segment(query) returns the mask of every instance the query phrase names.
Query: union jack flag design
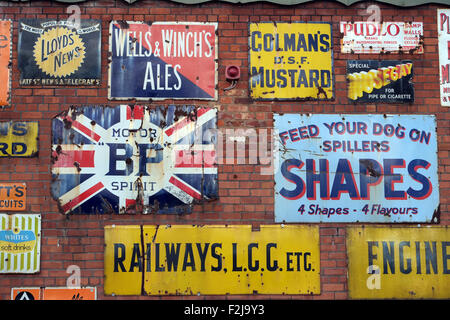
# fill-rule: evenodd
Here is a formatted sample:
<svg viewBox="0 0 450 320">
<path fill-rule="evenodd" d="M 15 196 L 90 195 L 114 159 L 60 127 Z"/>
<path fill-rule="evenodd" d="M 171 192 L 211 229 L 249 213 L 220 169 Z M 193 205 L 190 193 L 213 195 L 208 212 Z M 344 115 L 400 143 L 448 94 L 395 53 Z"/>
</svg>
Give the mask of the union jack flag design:
<svg viewBox="0 0 450 320">
<path fill-rule="evenodd" d="M 195 203 L 217 199 L 217 174 L 215 142 L 216 138 L 215 134 L 217 114 L 217 109 L 191 106 L 174 106 L 150 108 L 145 106 L 120 105 L 115 107 L 92 106 L 74 107 L 52 119 L 52 194 L 63 214 L 140 213 L 187 213 Z"/>
</svg>

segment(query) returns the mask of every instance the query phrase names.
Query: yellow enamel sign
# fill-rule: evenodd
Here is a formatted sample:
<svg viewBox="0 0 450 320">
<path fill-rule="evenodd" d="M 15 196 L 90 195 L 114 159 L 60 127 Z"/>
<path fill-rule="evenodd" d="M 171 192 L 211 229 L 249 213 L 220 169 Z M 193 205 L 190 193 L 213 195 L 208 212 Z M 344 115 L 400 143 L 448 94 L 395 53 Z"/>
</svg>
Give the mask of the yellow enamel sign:
<svg viewBox="0 0 450 320">
<path fill-rule="evenodd" d="M 348 275 L 349 296 L 354 299 L 385 299 L 450 298 L 450 230 L 446 227 L 349 227 L 347 231 Z"/>
<path fill-rule="evenodd" d="M 37 156 L 38 146 L 38 121 L 9 121 L 7 122 L 0 122 L 0 157 L 33 157 Z"/>
<path fill-rule="evenodd" d="M 251 97 L 255 99 L 316 99 L 325 100 L 334 98 L 333 56 L 332 49 L 333 45 L 331 23 L 281 23 L 269 22 L 267 23 L 250 23 L 249 30 L 250 70 L 249 89 Z"/>
<path fill-rule="evenodd" d="M 167 226 L 146 225 L 142 226 L 105 226 L 105 277 L 104 292 L 108 295 L 169 295 L 246 294 L 320 294 L 320 274 L 319 231 L 317 226 L 291 226 L 267 225 L 261 226 L 259 231 L 252 231 L 252 227 L 247 225 L 235 225 L 231 226 L 217 225 L 202 226 L 182 225 Z"/>
</svg>

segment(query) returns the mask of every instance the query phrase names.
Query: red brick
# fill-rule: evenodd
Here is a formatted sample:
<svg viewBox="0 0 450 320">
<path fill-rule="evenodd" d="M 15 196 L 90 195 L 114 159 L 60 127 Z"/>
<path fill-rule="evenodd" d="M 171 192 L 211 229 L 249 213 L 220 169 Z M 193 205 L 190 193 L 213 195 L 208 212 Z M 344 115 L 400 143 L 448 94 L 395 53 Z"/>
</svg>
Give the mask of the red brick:
<svg viewBox="0 0 450 320">
<path fill-rule="evenodd" d="M 437 122 L 439 176 L 441 201 L 441 225 L 450 225 L 450 115 L 445 108 L 440 106 L 438 73 L 439 67 L 435 6 L 425 5 L 420 8 L 399 8 L 382 5 L 383 16 L 388 20 L 398 16 L 401 22 L 416 19 L 424 22 L 425 55 L 389 55 L 390 60 L 415 59 L 415 103 L 410 105 L 372 104 L 350 104 L 347 97 L 346 64 L 347 59 L 379 59 L 379 55 L 367 55 L 360 57 L 340 53 L 339 21 L 353 21 L 359 9 L 332 3 L 313 2 L 282 7 L 269 3 L 252 3 L 244 6 L 220 2 L 214 4 L 186 5 L 180 3 L 142 0 L 131 5 L 118 1 L 85 1 L 80 6 L 83 19 L 92 18 L 102 19 L 102 78 L 100 87 L 44 87 L 19 85 L 20 72 L 17 65 L 18 51 L 13 49 L 11 108 L 0 110 L 2 122 L 11 119 L 40 120 L 40 145 L 39 158 L 21 159 L 0 159 L 0 181 L 25 181 L 29 187 L 27 213 L 41 213 L 42 220 L 41 272 L 31 277 L 8 275 L 0 279 L 0 299 L 9 299 L 9 287 L 19 286 L 65 286 L 67 275 L 64 270 L 70 263 L 78 264 L 82 269 L 82 284 L 98 286 L 98 298 L 120 299 L 122 297 L 105 297 L 103 292 L 104 226 L 112 224 L 249 224 L 255 226 L 274 223 L 274 176 L 261 174 L 262 165 L 249 164 L 249 146 L 246 147 L 245 164 L 237 164 L 237 158 L 232 158 L 231 164 L 218 164 L 219 200 L 195 205 L 191 215 L 175 215 L 65 216 L 59 213 L 57 205 L 50 195 L 51 183 L 50 147 L 52 134 L 51 119 L 71 105 L 116 105 L 123 102 L 108 101 L 108 29 L 110 20 L 177 21 L 218 21 L 219 60 L 218 65 L 218 101 L 168 100 L 156 104 L 195 104 L 218 107 L 218 128 L 273 128 L 272 113 L 364 113 L 436 114 Z M 254 101 L 249 97 L 248 82 L 248 21 L 332 21 L 334 37 L 334 69 L 336 98 L 332 101 Z M 256 295 L 229 296 L 246 299 L 348 299 L 346 280 L 348 270 L 345 242 L 346 225 L 320 225 L 321 295 Z M 44 1 L 29 3 L 18 3 L 13 6 L 0 5 L 0 17 L 12 19 L 17 27 L 18 19 L 29 18 L 67 19 L 66 5 Z M 222 91 L 230 85 L 224 77 L 225 66 L 232 64 L 241 66 L 241 78 L 234 90 Z M 141 296 L 132 298 L 148 299 L 153 297 Z M 17 47 L 17 38 L 13 37 L 14 47 Z M 213 296 L 224 300 L 228 296 Z M 187 299 L 199 299 L 196 295 Z M 208 300 L 212 296 L 201 296 Z"/>
</svg>

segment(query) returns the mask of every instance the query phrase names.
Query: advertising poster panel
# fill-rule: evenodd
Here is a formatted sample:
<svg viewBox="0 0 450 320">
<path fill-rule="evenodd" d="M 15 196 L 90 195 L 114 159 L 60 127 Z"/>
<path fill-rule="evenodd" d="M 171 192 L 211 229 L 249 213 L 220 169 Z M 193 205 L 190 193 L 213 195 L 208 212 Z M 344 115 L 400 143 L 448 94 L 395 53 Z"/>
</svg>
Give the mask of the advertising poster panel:
<svg viewBox="0 0 450 320">
<path fill-rule="evenodd" d="M 438 32 L 439 62 L 440 84 L 440 97 L 442 106 L 450 106 L 450 9 L 438 9 Z"/>
<path fill-rule="evenodd" d="M 217 23 L 183 22 L 153 22 L 153 23 L 125 21 L 113 21 L 110 25 L 110 56 L 111 61 L 109 65 L 109 99 L 120 100 L 139 99 L 137 100 L 162 99 L 192 99 L 217 100 L 217 60 L 218 56 L 217 47 Z"/>
<path fill-rule="evenodd" d="M 185 295 L 262 294 L 320 294 L 320 271 L 319 230 L 318 226 L 301 226 L 261 225 L 259 230 L 252 230 L 252 225 L 206 225 L 202 226 L 188 225 L 114 225 L 105 227 L 105 280 L 104 291 L 106 295 Z"/>
<path fill-rule="evenodd" d="M 37 273 L 40 269 L 40 254 L 41 232 L 41 216 L 36 214 L 16 214 L 12 215 L 4 214 L 0 214 L 0 273 Z"/>
<path fill-rule="evenodd" d="M 207 201 L 212 201 L 218 197 L 216 154 L 215 155 L 217 112 L 215 108 L 180 105 L 161 106 L 154 108 L 138 105 L 121 105 L 113 107 L 93 106 L 73 107 L 52 119 L 52 194 L 62 214 L 148 213 L 190 213 L 193 205 Z"/>
<path fill-rule="evenodd" d="M 275 222 L 347 222 L 388 223 L 439 222 L 439 196 L 436 129 L 436 119 L 433 115 L 333 114 L 274 114 L 275 128 L 278 132 L 280 141 L 279 164 L 275 174 Z"/>
<path fill-rule="evenodd" d="M 0 108 L 3 107 L 9 106 L 10 102 L 11 75 L 11 69 L 10 65 L 11 61 L 12 41 L 12 27 L 11 29 L 12 22 L 9 20 L 0 20 L 0 79 L 2 80 L 0 86 Z"/>
<path fill-rule="evenodd" d="M 38 133 L 39 125 L 38 121 L 0 121 L 0 158 L 5 157 L 38 157 Z"/>
<path fill-rule="evenodd" d="M 402 53 L 413 54 L 424 54 L 423 37 L 423 22 L 377 22 L 359 21 L 357 22 L 340 22 L 340 31 L 342 35 L 341 44 L 341 53 L 364 54 Z"/>
<path fill-rule="evenodd" d="M 347 227 L 346 243 L 348 259 L 348 276 L 349 298 L 354 299 L 450 299 L 450 283 L 448 279 L 450 272 L 450 231 L 448 226 L 396 227 L 361 227 Z"/>
<path fill-rule="evenodd" d="M 331 24 L 318 22 L 298 23 L 268 22 L 264 23 L 249 23 L 249 63 L 250 67 L 249 90 L 251 98 L 258 100 L 271 100 L 280 99 L 284 100 L 295 99 L 330 100 L 334 99 L 333 49 L 332 31 Z"/>
<path fill-rule="evenodd" d="M 19 19 L 18 64 L 20 72 L 19 84 L 23 86 L 33 85 L 56 86 L 95 86 L 100 84 L 101 76 L 101 20 L 81 19 L 79 27 L 70 21 L 63 20 L 59 21 L 47 19 Z"/>
<path fill-rule="evenodd" d="M 414 72 L 412 61 L 400 61 L 384 60 L 380 61 L 370 60 L 347 60 L 347 67 L 348 98 L 350 102 L 363 103 L 414 103 L 414 89 L 412 80 Z"/>
</svg>

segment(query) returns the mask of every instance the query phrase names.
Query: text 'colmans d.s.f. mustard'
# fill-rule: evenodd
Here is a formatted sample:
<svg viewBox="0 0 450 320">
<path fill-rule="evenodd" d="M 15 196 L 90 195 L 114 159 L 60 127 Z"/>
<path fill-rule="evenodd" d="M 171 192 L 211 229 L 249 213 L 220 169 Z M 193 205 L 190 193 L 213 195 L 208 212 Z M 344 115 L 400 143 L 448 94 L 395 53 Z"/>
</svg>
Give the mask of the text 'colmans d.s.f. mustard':
<svg viewBox="0 0 450 320">
<path fill-rule="evenodd" d="M 355 100 L 362 97 L 364 92 L 371 93 L 374 89 L 379 89 L 412 73 L 412 63 L 406 63 L 404 64 L 400 64 L 393 66 L 379 68 L 361 72 L 348 74 L 347 79 L 349 80 L 348 95 L 348 99 Z"/>
</svg>

